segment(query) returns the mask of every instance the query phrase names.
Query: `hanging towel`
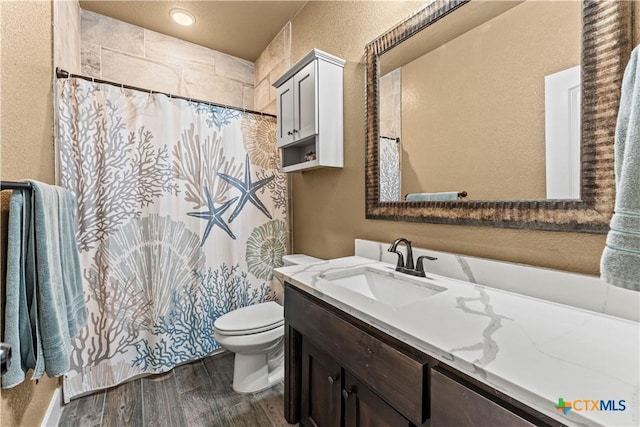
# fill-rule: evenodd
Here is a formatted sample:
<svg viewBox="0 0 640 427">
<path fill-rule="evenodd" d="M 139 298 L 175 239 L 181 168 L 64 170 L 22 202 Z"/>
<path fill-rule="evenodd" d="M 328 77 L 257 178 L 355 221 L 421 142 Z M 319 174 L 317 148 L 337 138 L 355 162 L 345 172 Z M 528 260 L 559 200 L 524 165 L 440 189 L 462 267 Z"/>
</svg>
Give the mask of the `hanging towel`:
<svg viewBox="0 0 640 427">
<path fill-rule="evenodd" d="M 13 387 L 23 381 L 27 371 L 35 366 L 37 355 L 37 332 L 31 328 L 37 326 L 37 308 L 35 296 L 35 281 L 31 278 L 26 276 L 26 267 L 27 251 L 34 249 L 28 247 L 31 217 L 31 193 L 27 190 L 14 190 L 10 202 L 7 242 L 6 289 L 5 300 L 4 341 L 12 347 L 13 359 L 7 371 L 2 377 L 2 386 L 6 388 Z"/>
<path fill-rule="evenodd" d="M 406 201 L 443 201 L 458 200 L 458 192 L 438 192 L 436 193 L 410 193 L 406 195 Z"/>
<path fill-rule="evenodd" d="M 33 207 L 34 227 L 33 231 L 35 250 L 30 253 L 35 255 L 35 276 L 37 284 L 38 323 L 43 357 L 38 357 L 32 378 L 37 379 L 45 372 L 52 377 L 62 375 L 70 369 L 71 341 L 86 323 L 87 315 L 82 289 L 78 250 L 75 238 L 75 199 L 67 190 L 35 181 L 30 181 L 33 187 Z"/>
<path fill-rule="evenodd" d="M 640 65 L 638 58 L 640 46 L 633 50 L 623 78 L 621 96 L 615 135 L 615 173 L 616 191 L 615 208 L 601 261 L 601 278 L 610 284 L 640 292 Z"/>
</svg>

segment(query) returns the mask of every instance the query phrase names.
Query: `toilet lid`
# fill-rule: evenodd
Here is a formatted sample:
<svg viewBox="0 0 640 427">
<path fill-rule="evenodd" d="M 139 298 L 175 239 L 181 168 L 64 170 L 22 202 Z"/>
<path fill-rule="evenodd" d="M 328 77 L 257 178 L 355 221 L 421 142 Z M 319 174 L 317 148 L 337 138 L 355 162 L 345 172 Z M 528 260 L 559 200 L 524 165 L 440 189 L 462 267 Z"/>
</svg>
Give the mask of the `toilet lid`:
<svg viewBox="0 0 640 427">
<path fill-rule="evenodd" d="M 275 302 L 271 301 L 241 308 L 232 311 L 218 318 L 214 323 L 214 328 L 216 332 L 228 335 L 244 335 L 261 332 L 276 328 L 284 323 L 284 312 L 283 307 Z"/>
</svg>

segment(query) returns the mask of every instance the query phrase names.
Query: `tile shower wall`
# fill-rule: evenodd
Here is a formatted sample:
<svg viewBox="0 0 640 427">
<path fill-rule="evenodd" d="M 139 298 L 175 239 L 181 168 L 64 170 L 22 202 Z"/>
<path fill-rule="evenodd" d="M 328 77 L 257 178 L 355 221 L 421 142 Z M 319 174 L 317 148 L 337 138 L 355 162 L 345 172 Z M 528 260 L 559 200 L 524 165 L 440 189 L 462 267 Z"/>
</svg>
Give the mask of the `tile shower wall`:
<svg viewBox="0 0 640 427">
<path fill-rule="evenodd" d="M 275 88 L 271 85 L 291 67 L 291 24 L 289 21 L 260 55 L 255 63 L 255 92 L 254 103 L 256 110 L 272 114 L 276 114 L 276 95 Z"/>
<path fill-rule="evenodd" d="M 288 22 L 278 34 L 270 43 L 260 55 L 255 63 L 255 88 L 254 105 L 256 110 L 271 114 L 277 114 L 276 107 L 276 92 L 272 84 L 291 67 L 291 22 Z M 287 203 L 288 208 L 287 217 L 287 252 L 292 254 L 293 250 L 292 203 L 291 197 L 292 179 L 291 174 L 287 174 Z"/>
<path fill-rule="evenodd" d="M 88 11 L 81 10 L 81 58 L 82 74 L 88 76 L 150 89 L 157 91 L 248 109 L 254 109 L 254 66 L 252 62 L 229 55 Z"/>
<path fill-rule="evenodd" d="M 80 18 L 81 10 L 77 0 L 68 0 L 66 1 L 57 1 L 53 2 L 54 67 L 60 68 L 72 73 L 81 73 L 80 44 Z"/>
</svg>

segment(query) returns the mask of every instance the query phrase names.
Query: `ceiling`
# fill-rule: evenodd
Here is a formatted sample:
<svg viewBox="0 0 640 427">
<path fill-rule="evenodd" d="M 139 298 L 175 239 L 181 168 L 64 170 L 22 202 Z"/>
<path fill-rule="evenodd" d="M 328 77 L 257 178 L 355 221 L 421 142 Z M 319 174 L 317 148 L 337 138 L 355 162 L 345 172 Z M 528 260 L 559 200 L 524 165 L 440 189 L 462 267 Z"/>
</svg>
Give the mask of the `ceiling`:
<svg viewBox="0 0 640 427">
<path fill-rule="evenodd" d="M 246 1 L 242 0 L 230 1 L 166 1 L 162 0 L 144 1 L 122 1 L 80 0 L 81 8 L 154 31 L 178 38 L 238 57 L 254 62 L 262 52 L 289 20 L 291 20 L 306 3 L 306 1 Z M 181 26 L 173 22 L 168 12 L 175 8 L 185 9 L 196 17 L 196 23 L 189 27 Z"/>
</svg>

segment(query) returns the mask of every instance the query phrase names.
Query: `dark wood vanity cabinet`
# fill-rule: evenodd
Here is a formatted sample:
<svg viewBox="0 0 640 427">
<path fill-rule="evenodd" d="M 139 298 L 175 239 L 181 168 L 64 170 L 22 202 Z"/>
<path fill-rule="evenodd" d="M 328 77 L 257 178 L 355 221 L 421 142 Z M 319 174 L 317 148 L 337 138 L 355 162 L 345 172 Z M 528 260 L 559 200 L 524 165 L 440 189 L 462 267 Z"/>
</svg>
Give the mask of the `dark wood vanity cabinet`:
<svg viewBox="0 0 640 427">
<path fill-rule="evenodd" d="M 427 356 L 414 350 L 402 343 L 384 335 L 367 324 L 333 310 L 324 303 L 287 285 L 285 292 L 285 341 L 287 351 L 285 381 L 285 416 L 290 423 L 300 422 L 302 426 L 334 427 L 423 426 L 428 419 L 428 371 Z"/>
<path fill-rule="evenodd" d="M 413 425 L 382 399 L 354 376 L 346 371 L 325 353 L 316 348 L 303 338 L 302 345 L 302 365 L 301 386 L 302 394 L 301 399 L 300 422 L 301 426 L 328 427 L 342 426 L 347 427 L 382 427 L 389 426 L 400 427 L 404 426 L 409 427 Z"/>
<path fill-rule="evenodd" d="M 516 427 L 530 427 L 535 425 L 515 413 L 510 411 L 474 390 L 456 381 L 444 371 L 432 369 L 431 374 L 431 400 L 432 406 L 430 422 L 430 427 L 449 427 L 454 426 L 487 427 L 503 426 Z"/>
<path fill-rule="evenodd" d="M 301 416 L 300 423 L 304 426 L 332 427 L 341 425 L 342 409 L 342 387 L 343 375 L 341 366 L 325 353 L 311 345 L 309 340 L 303 339 L 301 353 L 302 357 L 301 370 L 301 391 L 300 408 Z"/>
<path fill-rule="evenodd" d="M 504 394 L 422 353 L 402 342 L 306 293 L 287 284 L 285 288 L 285 417 L 289 423 L 318 427 L 408 427 L 427 426 L 431 427 L 496 426 L 522 427 L 527 426 L 559 426 L 563 425 Z"/>
<path fill-rule="evenodd" d="M 415 425 L 405 418 L 386 402 L 351 374 L 346 372 L 343 391 L 344 407 L 344 427 L 385 427 L 389 426 L 398 427 L 411 427 Z M 341 424 L 334 424 L 337 426 Z"/>
</svg>

